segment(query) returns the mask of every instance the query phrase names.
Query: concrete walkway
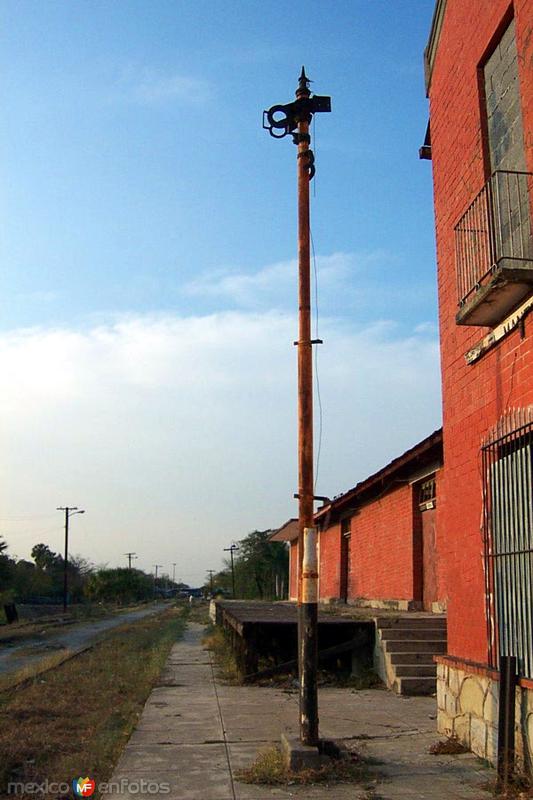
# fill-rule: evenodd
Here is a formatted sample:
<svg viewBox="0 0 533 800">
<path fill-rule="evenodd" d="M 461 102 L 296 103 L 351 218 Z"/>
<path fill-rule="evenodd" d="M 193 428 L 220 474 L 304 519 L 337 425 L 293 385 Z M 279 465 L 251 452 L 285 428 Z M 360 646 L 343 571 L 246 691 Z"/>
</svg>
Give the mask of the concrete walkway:
<svg viewBox="0 0 533 800">
<path fill-rule="evenodd" d="M 182 641 L 174 645 L 160 684 L 152 692 L 137 727 L 118 764 L 112 780 L 129 782 L 130 792 L 123 783 L 123 797 L 167 797 L 171 800 L 263 800 L 267 798 L 309 798 L 315 800 L 481 800 L 491 797 L 481 786 L 494 776 L 473 755 L 431 756 L 428 747 L 437 740 L 434 698 L 401 698 L 384 690 L 323 689 L 319 696 L 321 736 L 345 740 L 346 744 L 379 760 L 365 786 L 351 784 L 275 787 L 247 785 L 236 781 L 235 771 L 250 764 L 259 750 L 279 740 L 282 731 L 296 733 L 298 716 L 298 693 L 274 688 L 226 686 L 216 681 L 210 654 L 201 647 L 202 626 L 190 624 Z M 169 792 L 163 786 L 157 793 L 149 781 L 168 784 Z M 143 780 L 144 792 L 136 790 Z"/>
</svg>

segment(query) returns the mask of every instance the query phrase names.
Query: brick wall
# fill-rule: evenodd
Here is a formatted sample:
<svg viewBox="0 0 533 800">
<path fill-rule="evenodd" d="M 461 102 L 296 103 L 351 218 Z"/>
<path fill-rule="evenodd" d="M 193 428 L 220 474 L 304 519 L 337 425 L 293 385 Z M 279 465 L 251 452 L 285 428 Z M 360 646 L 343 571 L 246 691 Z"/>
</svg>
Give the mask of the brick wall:
<svg viewBox="0 0 533 800">
<path fill-rule="evenodd" d="M 402 485 L 379 499 L 364 505 L 352 519 L 351 526 L 351 559 L 349 581 L 349 598 L 413 600 L 413 539 L 412 488 L 408 485 Z"/>
<path fill-rule="evenodd" d="M 482 511 L 480 447 L 483 436 L 507 409 L 533 403 L 532 315 L 526 321 L 523 339 L 518 329 L 471 366 L 466 366 L 464 354 L 488 332 L 487 328 L 458 327 L 455 322 L 457 307 L 454 240 L 454 226 L 485 182 L 489 171 L 484 145 L 478 68 L 486 58 L 510 20 L 508 0 L 448 0 L 433 72 L 430 94 L 431 131 L 437 244 L 442 383 L 443 387 L 444 471 L 440 479 L 437 518 L 441 557 L 440 573 L 448 598 L 448 644 L 450 654 L 483 663 L 487 660 L 481 527 Z M 528 171 L 533 171 L 533 6 L 529 0 L 515 0 L 514 11 L 526 163 Z"/>
<path fill-rule="evenodd" d="M 319 586 L 320 599 L 324 599 L 339 598 L 340 588 L 341 542 L 340 523 L 337 523 L 320 533 L 319 538 L 320 557 L 319 572 L 320 577 Z"/>
</svg>

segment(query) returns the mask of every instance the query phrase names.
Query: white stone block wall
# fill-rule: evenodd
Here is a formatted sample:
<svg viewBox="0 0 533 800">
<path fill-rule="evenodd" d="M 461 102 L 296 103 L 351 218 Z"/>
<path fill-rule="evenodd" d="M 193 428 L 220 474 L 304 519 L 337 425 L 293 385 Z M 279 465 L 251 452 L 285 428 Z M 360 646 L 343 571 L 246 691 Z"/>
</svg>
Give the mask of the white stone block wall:
<svg viewBox="0 0 533 800">
<path fill-rule="evenodd" d="M 488 675 L 476 674 L 454 666 L 438 663 L 437 669 L 438 732 L 448 737 L 455 736 L 474 753 L 495 765 L 497 755 L 498 702 L 499 692 L 499 682 Z M 530 768 L 533 761 L 533 690 L 517 687 L 515 713 L 515 743 L 518 767 L 522 769 Z"/>
</svg>

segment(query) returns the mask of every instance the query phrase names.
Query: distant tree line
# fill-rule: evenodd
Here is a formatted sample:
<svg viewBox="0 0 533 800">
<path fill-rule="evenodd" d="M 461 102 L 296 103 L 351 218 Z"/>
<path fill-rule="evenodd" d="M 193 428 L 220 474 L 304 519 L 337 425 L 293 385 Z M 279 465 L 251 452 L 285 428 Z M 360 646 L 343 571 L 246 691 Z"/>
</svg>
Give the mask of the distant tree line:
<svg viewBox="0 0 533 800">
<path fill-rule="evenodd" d="M 166 577 L 158 577 L 156 582 L 153 576 L 138 569 L 121 568 L 97 567 L 82 557 L 69 555 L 67 565 L 69 602 L 76 603 L 87 601 L 117 603 L 122 604 L 153 599 L 158 596 L 166 596 L 188 587 L 184 584 L 175 582 Z M 12 558 L 8 552 L 8 544 L 0 537 L 0 606 L 6 602 L 25 603 L 47 603 L 54 604 L 62 602 L 64 574 L 64 557 L 50 549 L 48 545 L 41 543 L 35 545 L 31 552 L 32 561 Z"/>
<path fill-rule="evenodd" d="M 285 542 L 268 542 L 271 530 L 255 530 L 237 543 L 239 549 L 234 551 L 235 596 L 241 599 L 258 599 L 267 600 L 286 599 L 288 590 L 289 554 Z M 231 560 L 226 558 L 224 569 L 213 576 L 213 592 L 221 591 L 228 596 L 232 596 L 232 579 Z M 210 582 L 205 585 L 207 589 L 211 589 Z"/>
</svg>

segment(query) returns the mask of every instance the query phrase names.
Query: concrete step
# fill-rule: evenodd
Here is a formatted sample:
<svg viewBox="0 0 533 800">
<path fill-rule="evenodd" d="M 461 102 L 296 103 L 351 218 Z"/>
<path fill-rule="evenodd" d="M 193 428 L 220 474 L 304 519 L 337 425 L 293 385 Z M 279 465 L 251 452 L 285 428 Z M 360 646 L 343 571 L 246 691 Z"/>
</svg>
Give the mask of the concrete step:
<svg viewBox="0 0 533 800">
<path fill-rule="evenodd" d="M 439 627 L 446 628 L 447 621 L 445 616 L 437 616 L 417 617 L 406 616 L 398 618 L 388 617 L 376 617 L 376 623 L 378 627 L 388 628 L 395 627 L 402 628 L 427 627 L 434 628 Z"/>
<path fill-rule="evenodd" d="M 446 652 L 447 646 L 446 640 L 442 639 L 401 639 L 397 638 L 383 640 L 383 645 L 386 653 L 418 652 L 423 653 L 442 654 Z"/>
<path fill-rule="evenodd" d="M 387 639 L 404 640 L 408 639 L 429 640 L 440 640 L 447 641 L 446 631 L 439 628 L 410 628 L 402 627 L 401 629 L 395 628 L 384 628 L 379 628 L 379 635 L 383 640 Z"/>
<path fill-rule="evenodd" d="M 431 695 L 435 693 L 436 689 L 436 679 L 433 677 L 397 677 L 395 681 L 395 688 L 398 693 L 404 695 Z"/>
<path fill-rule="evenodd" d="M 433 657 L 434 653 L 428 652 L 421 653 L 415 652 L 393 652 L 391 653 L 387 653 L 387 657 L 390 659 L 390 663 L 394 666 L 399 665 L 434 665 Z"/>
<path fill-rule="evenodd" d="M 420 663 L 414 664 L 399 664 L 395 665 L 395 675 L 398 677 L 436 677 L 436 663 L 430 663 L 428 664 Z"/>
</svg>

